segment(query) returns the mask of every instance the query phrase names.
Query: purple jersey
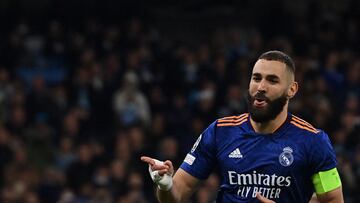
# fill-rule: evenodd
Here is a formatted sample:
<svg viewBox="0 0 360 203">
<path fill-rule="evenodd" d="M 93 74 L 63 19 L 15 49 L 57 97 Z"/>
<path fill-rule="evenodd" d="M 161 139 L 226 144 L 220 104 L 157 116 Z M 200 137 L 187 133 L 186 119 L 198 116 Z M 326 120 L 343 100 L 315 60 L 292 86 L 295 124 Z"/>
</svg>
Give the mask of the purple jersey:
<svg viewBox="0 0 360 203">
<path fill-rule="evenodd" d="M 326 133 L 313 127 L 303 120 L 293 115 L 289 114 L 286 121 L 272 134 L 260 134 L 255 132 L 250 123 L 249 114 L 243 114 L 239 116 L 226 117 L 218 120 L 213 123 L 201 134 L 191 150 L 180 167 L 193 176 L 199 179 L 206 179 L 216 166 L 218 167 L 221 177 L 221 184 L 217 199 L 217 202 L 258 202 L 255 196 L 256 192 L 260 192 L 265 197 L 279 203 L 285 202 L 298 203 L 308 203 L 314 191 L 314 189 L 311 178 L 315 173 L 335 168 L 337 163 L 336 158 L 329 139 Z"/>
</svg>

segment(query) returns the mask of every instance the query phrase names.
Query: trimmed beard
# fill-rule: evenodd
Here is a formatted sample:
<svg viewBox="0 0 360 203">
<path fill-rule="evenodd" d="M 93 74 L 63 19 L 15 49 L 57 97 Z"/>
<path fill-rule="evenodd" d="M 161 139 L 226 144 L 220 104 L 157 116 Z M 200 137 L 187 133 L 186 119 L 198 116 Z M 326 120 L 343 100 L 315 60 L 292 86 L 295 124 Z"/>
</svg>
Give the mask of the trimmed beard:
<svg viewBox="0 0 360 203">
<path fill-rule="evenodd" d="M 271 100 L 264 95 L 264 94 L 260 92 L 258 93 L 253 97 L 251 96 L 249 92 L 248 91 L 247 96 L 248 109 L 251 117 L 255 122 L 262 123 L 270 121 L 274 119 L 280 114 L 284 107 L 287 101 L 287 96 L 284 94 L 281 96 L 273 100 Z M 262 99 L 267 102 L 267 106 L 264 107 L 266 108 L 258 108 L 254 106 L 254 100 L 258 98 Z"/>
</svg>

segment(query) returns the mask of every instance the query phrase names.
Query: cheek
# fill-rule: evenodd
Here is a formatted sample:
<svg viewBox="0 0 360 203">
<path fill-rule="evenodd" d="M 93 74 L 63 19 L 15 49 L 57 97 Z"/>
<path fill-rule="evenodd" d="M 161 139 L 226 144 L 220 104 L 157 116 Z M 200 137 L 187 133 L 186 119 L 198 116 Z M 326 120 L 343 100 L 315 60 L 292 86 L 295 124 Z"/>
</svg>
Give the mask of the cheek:
<svg viewBox="0 0 360 203">
<path fill-rule="evenodd" d="M 256 84 L 255 84 L 251 82 L 250 81 L 249 87 L 249 91 L 252 96 L 257 90 L 257 88 Z"/>
<path fill-rule="evenodd" d="M 273 96 L 272 94 L 273 97 L 278 98 L 282 96 L 288 96 L 288 90 L 284 89 L 286 90 L 282 89 L 277 89 L 279 90 L 274 91 Z"/>
<path fill-rule="evenodd" d="M 265 95 L 271 100 L 273 100 L 278 98 L 284 95 L 284 94 L 287 95 L 287 91 L 282 88 L 277 87 L 273 86 L 274 87 L 269 88 Z"/>
</svg>

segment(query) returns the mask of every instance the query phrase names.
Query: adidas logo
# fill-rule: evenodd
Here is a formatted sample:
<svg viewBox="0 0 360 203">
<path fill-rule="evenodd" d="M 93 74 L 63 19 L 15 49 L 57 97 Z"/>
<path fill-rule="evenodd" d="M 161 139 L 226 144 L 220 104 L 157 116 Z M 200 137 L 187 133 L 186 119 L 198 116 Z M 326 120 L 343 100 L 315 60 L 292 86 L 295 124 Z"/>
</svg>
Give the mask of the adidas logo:
<svg viewBox="0 0 360 203">
<path fill-rule="evenodd" d="M 243 156 L 240 151 L 239 148 L 237 148 L 229 154 L 229 158 L 243 158 Z"/>
</svg>

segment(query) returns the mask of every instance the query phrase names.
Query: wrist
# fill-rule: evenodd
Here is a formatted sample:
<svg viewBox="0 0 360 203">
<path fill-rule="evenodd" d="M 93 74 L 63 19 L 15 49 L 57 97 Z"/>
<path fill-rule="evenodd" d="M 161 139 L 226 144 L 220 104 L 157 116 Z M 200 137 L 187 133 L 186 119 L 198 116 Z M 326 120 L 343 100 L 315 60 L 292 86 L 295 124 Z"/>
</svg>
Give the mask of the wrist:
<svg viewBox="0 0 360 203">
<path fill-rule="evenodd" d="M 173 185 L 172 174 L 164 173 L 166 174 L 160 175 L 159 176 L 159 171 L 153 171 L 151 168 L 151 166 L 149 166 L 149 172 L 151 177 L 153 181 L 158 187 L 159 190 L 164 191 L 169 191 L 172 187 Z M 156 165 L 162 165 L 165 164 L 161 161 L 154 159 Z"/>
<path fill-rule="evenodd" d="M 171 189 L 173 185 L 173 183 L 172 176 L 168 175 L 169 174 L 164 174 L 161 179 L 157 182 L 156 183 L 158 187 L 159 190 L 163 191 L 167 191 L 171 190 Z"/>
</svg>

